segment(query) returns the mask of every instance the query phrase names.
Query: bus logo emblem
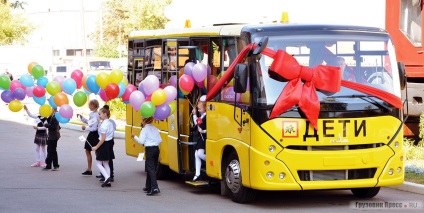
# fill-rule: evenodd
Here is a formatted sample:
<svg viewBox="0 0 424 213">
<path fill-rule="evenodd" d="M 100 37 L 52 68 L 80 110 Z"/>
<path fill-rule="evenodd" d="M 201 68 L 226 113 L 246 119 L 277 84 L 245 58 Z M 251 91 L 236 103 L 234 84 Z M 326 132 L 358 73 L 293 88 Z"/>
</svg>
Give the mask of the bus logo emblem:
<svg viewBox="0 0 424 213">
<path fill-rule="evenodd" d="M 282 137 L 285 138 L 294 138 L 298 137 L 298 122 L 296 121 L 283 121 L 282 124 Z"/>
</svg>

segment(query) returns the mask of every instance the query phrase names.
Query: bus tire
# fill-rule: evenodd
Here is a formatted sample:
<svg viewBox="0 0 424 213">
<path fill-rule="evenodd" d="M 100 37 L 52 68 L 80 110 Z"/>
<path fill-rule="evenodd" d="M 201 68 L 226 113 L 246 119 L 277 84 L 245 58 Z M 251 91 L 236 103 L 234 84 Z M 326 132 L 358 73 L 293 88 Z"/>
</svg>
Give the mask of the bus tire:
<svg viewBox="0 0 424 213">
<path fill-rule="evenodd" d="M 351 189 L 352 192 L 354 196 L 361 198 L 371 198 L 375 196 L 379 193 L 380 189 L 380 187 L 373 187 L 371 188 L 357 188 Z"/>
<path fill-rule="evenodd" d="M 237 203 L 248 203 L 253 201 L 256 197 L 257 191 L 243 186 L 242 183 L 242 176 L 240 163 L 236 151 L 233 151 L 229 156 L 226 166 L 224 175 L 224 179 L 226 190 L 230 196 L 233 201 Z"/>
</svg>

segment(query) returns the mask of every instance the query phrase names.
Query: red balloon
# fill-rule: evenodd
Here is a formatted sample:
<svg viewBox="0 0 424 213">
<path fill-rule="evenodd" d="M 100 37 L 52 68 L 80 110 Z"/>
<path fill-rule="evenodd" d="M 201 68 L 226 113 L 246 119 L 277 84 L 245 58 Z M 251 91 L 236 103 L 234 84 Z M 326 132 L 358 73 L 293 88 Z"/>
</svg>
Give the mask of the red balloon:
<svg viewBox="0 0 424 213">
<path fill-rule="evenodd" d="M 46 92 L 45 88 L 41 86 L 35 86 L 33 89 L 33 95 L 37 97 L 39 97 L 39 98 L 44 96 Z"/>
<path fill-rule="evenodd" d="M 137 87 L 133 86 L 135 85 L 129 84 L 128 84 L 123 95 L 121 96 L 122 100 L 123 101 L 124 101 L 128 102 L 130 97 L 131 93 L 137 90 Z"/>
<path fill-rule="evenodd" d="M 80 89 L 83 84 L 82 80 L 84 76 L 81 70 L 75 69 L 77 70 L 74 70 L 71 74 L 71 78 L 74 79 L 77 85 L 77 88 Z"/>
<path fill-rule="evenodd" d="M 179 82 L 179 84 L 180 88 L 184 90 L 185 91 L 191 92 L 194 86 L 194 81 L 192 77 L 186 74 L 184 74 L 180 77 Z"/>
<path fill-rule="evenodd" d="M 111 100 L 115 98 L 119 95 L 119 86 L 117 84 L 113 83 L 110 83 L 106 86 L 105 90 L 107 98 Z"/>
</svg>

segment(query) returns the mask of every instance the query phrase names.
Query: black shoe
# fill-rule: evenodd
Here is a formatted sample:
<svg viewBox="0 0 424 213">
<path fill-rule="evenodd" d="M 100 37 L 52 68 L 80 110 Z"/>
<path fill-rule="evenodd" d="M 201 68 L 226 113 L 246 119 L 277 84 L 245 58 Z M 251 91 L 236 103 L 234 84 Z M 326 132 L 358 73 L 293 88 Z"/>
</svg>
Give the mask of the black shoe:
<svg viewBox="0 0 424 213">
<path fill-rule="evenodd" d="M 106 187 L 111 187 L 111 183 L 109 183 L 104 186 Z"/>
<path fill-rule="evenodd" d="M 105 182 L 100 186 L 104 187 L 108 184 L 110 184 L 110 178 L 106 179 Z"/>
<path fill-rule="evenodd" d="M 102 174 L 98 174 L 97 176 L 96 174 L 96 178 L 103 178 L 103 175 Z"/>
<path fill-rule="evenodd" d="M 191 182 L 195 182 L 200 180 L 200 176 L 195 175 L 192 180 Z"/>
<path fill-rule="evenodd" d="M 151 189 L 149 188 L 143 187 L 142 191 L 143 189 L 143 192 L 147 193 L 151 191 Z"/>
<path fill-rule="evenodd" d="M 43 171 L 48 171 L 52 169 L 50 168 L 46 167 L 41 170 Z"/>
<path fill-rule="evenodd" d="M 59 171 L 59 167 L 55 167 L 51 170 L 54 171 Z"/>
<path fill-rule="evenodd" d="M 92 175 L 92 171 L 88 171 L 88 170 L 84 172 L 83 171 L 82 175 Z"/>
<path fill-rule="evenodd" d="M 105 178 L 101 177 L 103 178 L 99 179 L 99 182 L 104 182 L 105 180 Z"/>
<path fill-rule="evenodd" d="M 160 193 L 160 190 L 158 189 L 154 189 L 152 190 L 145 195 L 149 196 L 153 196 Z"/>
</svg>

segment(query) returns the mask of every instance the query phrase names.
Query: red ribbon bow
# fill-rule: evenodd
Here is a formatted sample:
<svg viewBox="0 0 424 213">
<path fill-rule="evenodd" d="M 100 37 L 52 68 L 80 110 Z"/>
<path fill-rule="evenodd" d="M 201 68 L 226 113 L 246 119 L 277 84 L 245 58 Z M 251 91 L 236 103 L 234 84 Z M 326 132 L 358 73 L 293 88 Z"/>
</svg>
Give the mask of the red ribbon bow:
<svg viewBox="0 0 424 213">
<path fill-rule="evenodd" d="M 202 124 L 203 122 L 201 118 L 198 118 L 197 117 L 196 122 L 198 126 Z"/>
<path fill-rule="evenodd" d="M 302 110 L 314 128 L 318 129 L 317 121 L 320 110 L 320 102 L 315 89 L 319 89 L 331 92 L 337 92 L 340 90 L 341 80 L 341 75 L 340 68 L 338 67 L 319 65 L 312 68 L 300 65 L 295 58 L 283 50 L 279 50 L 276 52 L 267 48 L 264 53 L 266 55 L 273 55 L 274 60 L 270 67 L 270 74 L 278 74 L 289 81 L 278 98 L 270 115 L 270 118 L 274 118 L 297 104 Z"/>
</svg>

